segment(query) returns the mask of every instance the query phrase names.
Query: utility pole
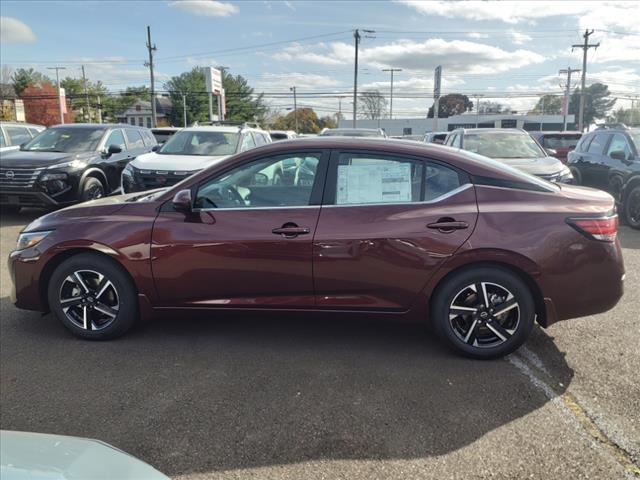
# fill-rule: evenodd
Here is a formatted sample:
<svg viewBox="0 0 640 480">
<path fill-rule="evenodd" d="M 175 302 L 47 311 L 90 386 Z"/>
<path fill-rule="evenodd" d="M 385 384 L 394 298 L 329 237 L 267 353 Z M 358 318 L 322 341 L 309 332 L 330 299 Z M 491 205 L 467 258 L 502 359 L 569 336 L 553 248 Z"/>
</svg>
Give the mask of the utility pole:
<svg viewBox="0 0 640 480">
<path fill-rule="evenodd" d="M 389 118 L 393 120 L 393 90 L 394 72 L 398 72 L 402 71 L 402 69 L 396 68 L 397 69 L 391 68 L 389 69 L 382 69 L 383 72 L 390 72 L 390 111 Z"/>
<path fill-rule="evenodd" d="M 102 117 L 102 111 L 101 98 L 98 94 L 97 98 L 98 104 L 98 123 L 100 123 L 101 124 L 103 120 Z"/>
<path fill-rule="evenodd" d="M 579 69 L 572 69 L 570 66 L 566 69 L 560 69 L 559 74 L 567 74 L 567 80 L 565 88 L 564 98 L 563 113 L 563 131 L 567 131 L 567 116 L 569 108 L 570 97 L 571 85 L 571 79 L 572 73 L 576 73 L 582 71 Z"/>
<path fill-rule="evenodd" d="M 290 91 L 294 92 L 293 93 L 294 105 L 294 115 L 295 127 L 295 131 L 297 134 L 299 130 L 298 125 L 298 119 L 297 104 L 297 100 L 296 87 L 294 86 L 290 87 Z"/>
<path fill-rule="evenodd" d="M 574 44 L 572 47 L 572 52 L 574 48 L 579 48 L 583 49 L 583 62 L 582 69 L 581 90 L 579 110 L 579 131 L 584 132 L 584 121 L 585 95 L 586 80 L 587 58 L 587 52 L 589 48 L 595 48 L 599 47 L 600 43 L 594 44 L 588 44 L 589 36 L 593 34 L 594 30 L 590 30 L 586 29 L 584 35 L 584 44 Z"/>
<path fill-rule="evenodd" d="M 85 68 L 83 64 L 82 66 L 82 70 L 83 82 L 85 98 L 86 108 L 86 116 L 85 121 L 91 122 L 89 97 L 88 92 L 87 85 L 87 81 L 85 73 Z"/>
<path fill-rule="evenodd" d="M 150 26 L 147 26 L 147 46 L 149 57 L 149 61 L 145 62 L 145 66 L 148 66 L 150 71 L 151 100 L 152 120 L 152 127 L 156 128 L 156 105 L 155 98 L 154 75 L 154 68 L 153 57 L 154 53 L 157 49 L 155 45 L 151 43 L 151 37 Z"/>
<path fill-rule="evenodd" d="M 186 129 L 187 125 L 187 121 L 186 102 L 186 93 L 183 92 L 182 94 L 183 112 L 183 125 Z"/>
<path fill-rule="evenodd" d="M 541 107 L 540 126 L 540 130 L 542 133 L 543 127 L 544 115 L 545 97 L 545 95 L 544 94 L 541 98 Z"/>
<path fill-rule="evenodd" d="M 475 95 L 476 101 L 476 123 L 476 127 L 477 129 L 479 125 L 480 107 L 480 99 L 481 95 L 477 94 Z"/>
<path fill-rule="evenodd" d="M 47 67 L 47 69 L 56 71 L 56 80 L 58 96 L 59 109 L 60 119 L 60 123 L 64 125 L 64 116 L 62 100 L 61 95 L 61 89 L 59 77 L 59 70 L 65 70 L 67 67 L 56 66 L 54 67 Z"/>
<path fill-rule="evenodd" d="M 356 29 L 354 33 L 355 49 L 355 55 L 354 78 L 353 101 L 353 118 L 352 127 L 356 129 L 357 122 L 356 118 L 357 110 L 357 93 L 358 71 L 358 55 L 359 45 L 361 37 L 358 29 Z"/>
</svg>

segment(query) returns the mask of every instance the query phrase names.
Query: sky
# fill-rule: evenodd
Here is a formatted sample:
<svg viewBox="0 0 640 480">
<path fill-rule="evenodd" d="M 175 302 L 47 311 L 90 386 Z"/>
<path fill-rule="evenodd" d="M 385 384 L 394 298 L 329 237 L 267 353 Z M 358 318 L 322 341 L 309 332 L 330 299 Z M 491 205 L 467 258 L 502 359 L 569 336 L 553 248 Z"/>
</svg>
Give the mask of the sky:
<svg viewBox="0 0 640 480">
<path fill-rule="evenodd" d="M 498 101 L 520 112 L 532 108 L 541 92 L 560 93 L 567 78 L 557 73 L 561 69 L 582 67 L 582 49 L 572 49 L 572 45 L 582 43 L 585 29 L 595 29 L 589 43 L 601 43 L 597 49 L 589 49 L 587 83 L 606 82 L 621 107 L 630 107 L 630 97 L 640 94 L 640 2 L 540 1 L 533 2 L 443 1 L 241 1 L 189 0 L 179 1 L 1 1 L 0 62 L 13 68 L 32 67 L 52 75 L 46 68 L 56 65 L 67 67 L 62 75 L 80 78 L 83 63 L 89 80 L 100 80 L 111 91 L 117 92 L 128 86 L 149 84 L 146 43 L 146 25 L 151 26 L 155 55 L 157 89 L 170 77 L 197 66 L 226 66 L 231 73 L 243 75 L 276 111 L 292 107 L 290 86 L 296 86 L 299 107 L 311 106 L 321 115 L 334 114 L 340 109 L 348 117 L 353 86 L 355 28 L 362 33 L 359 55 L 359 91 L 376 89 L 389 97 L 390 74 L 382 69 L 399 68 L 394 77 L 394 117 L 424 117 L 432 101 L 434 67 L 442 65 L 442 94 L 454 92 L 480 96 L 480 102 Z M 574 75 L 572 86 L 578 85 L 579 75 Z"/>
</svg>

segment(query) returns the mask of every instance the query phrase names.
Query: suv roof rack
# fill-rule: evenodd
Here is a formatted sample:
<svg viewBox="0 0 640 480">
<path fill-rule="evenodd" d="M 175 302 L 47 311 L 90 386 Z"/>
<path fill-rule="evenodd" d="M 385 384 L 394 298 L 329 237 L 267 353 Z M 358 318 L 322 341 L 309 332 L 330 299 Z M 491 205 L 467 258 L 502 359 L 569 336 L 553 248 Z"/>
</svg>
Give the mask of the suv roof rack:
<svg viewBox="0 0 640 480">
<path fill-rule="evenodd" d="M 597 125 L 597 129 L 629 129 L 629 128 L 626 124 L 622 123 L 605 123 Z"/>
<path fill-rule="evenodd" d="M 242 129 L 243 128 L 252 128 L 261 129 L 260 125 L 256 122 L 229 121 L 205 121 L 203 122 L 194 122 L 191 126 L 237 126 Z"/>
</svg>

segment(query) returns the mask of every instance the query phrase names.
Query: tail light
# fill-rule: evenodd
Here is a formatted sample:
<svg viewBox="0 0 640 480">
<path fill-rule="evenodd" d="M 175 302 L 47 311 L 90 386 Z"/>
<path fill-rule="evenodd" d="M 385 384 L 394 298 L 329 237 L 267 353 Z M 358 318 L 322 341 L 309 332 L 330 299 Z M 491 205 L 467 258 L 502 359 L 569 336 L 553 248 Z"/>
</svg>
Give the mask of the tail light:
<svg viewBox="0 0 640 480">
<path fill-rule="evenodd" d="M 591 239 L 607 242 L 614 242 L 617 236 L 618 224 L 618 216 L 614 214 L 606 217 L 590 218 L 568 218 L 566 222 L 579 232 Z"/>
</svg>

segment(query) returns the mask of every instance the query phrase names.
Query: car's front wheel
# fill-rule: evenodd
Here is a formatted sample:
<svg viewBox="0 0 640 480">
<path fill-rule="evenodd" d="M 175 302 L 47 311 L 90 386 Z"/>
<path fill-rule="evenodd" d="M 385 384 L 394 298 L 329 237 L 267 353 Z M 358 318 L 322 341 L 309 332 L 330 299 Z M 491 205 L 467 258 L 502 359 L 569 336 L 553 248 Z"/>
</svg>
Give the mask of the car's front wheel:
<svg viewBox="0 0 640 480">
<path fill-rule="evenodd" d="M 437 333 L 444 342 L 459 353 L 473 358 L 488 359 L 504 356 L 514 351 L 523 344 L 529 335 L 535 319 L 535 308 L 532 295 L 526 283 L 515 274 L 502 268 L 480 267 L 462 271 L 449 278 L 436 291 L 431 310 L 431 318 Z"/>
<path fill-rule="evenodd" d="M 82 338 L 100 340 L 114 338 L 123 334 L 134 324 L 137 318 L 137 298 L 135 287 L 126 272 L 113 261 L 100 255 L 91 253 L 82 253 L 74 256 L 66 260 L 58 266 L 51 276 L 48 287 L 48 300 L 50 309 L 55 315 L 73 334 Z"/>
<path fill-rule="evenodd" d="M 626 198 L 624 205 L 624 210 L 625 218 L 629 226 L 635 229 L 640 229 L 640 185 L 633 188 L 629 193 Z"/>
<path fill-rule="evenodd" d="M 86 201 L 101 198 L 105 196 L 105 189 L 102 183 L 99 179 L 92 177 L 88 177 L 85 181 L 83 185 L 80 197 L 82 201 Z"/>
</svg>

